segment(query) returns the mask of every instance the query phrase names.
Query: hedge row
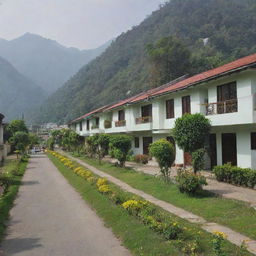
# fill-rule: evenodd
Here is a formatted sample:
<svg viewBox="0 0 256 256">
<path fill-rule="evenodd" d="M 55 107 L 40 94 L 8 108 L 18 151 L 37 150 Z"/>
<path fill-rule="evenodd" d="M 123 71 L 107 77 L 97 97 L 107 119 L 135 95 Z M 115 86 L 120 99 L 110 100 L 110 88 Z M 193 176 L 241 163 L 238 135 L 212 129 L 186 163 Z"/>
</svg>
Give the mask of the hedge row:
<svg viewBox="0 0 256 256">
<path fill-rule="evenodd" d="M 245 187 L 254 188 L 256 185 L 256 170 L 254 170 L 247 168 L 242 168 L 234 166 L 230 164 L 226 164 L 222 166 L 218 166 L 214 167 L 214 172 L 218 181 L 226 182 L 232 184 Z"/>
</svg>

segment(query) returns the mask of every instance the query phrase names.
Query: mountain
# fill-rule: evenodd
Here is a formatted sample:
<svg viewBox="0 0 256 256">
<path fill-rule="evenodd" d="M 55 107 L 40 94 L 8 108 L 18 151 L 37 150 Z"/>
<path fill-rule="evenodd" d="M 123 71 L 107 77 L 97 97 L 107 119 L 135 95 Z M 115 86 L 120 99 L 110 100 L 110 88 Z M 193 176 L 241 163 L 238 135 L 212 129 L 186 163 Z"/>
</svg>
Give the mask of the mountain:
<svg viewBox="0 0 256 256">
<path fill-rule="evenodd" d="M 39 87 L 30 80 L 18 72 L 9 62 L 4 59 L 0 57 L 0 112 L 4 114 L 6 121 L 13 119 L 21 118 L 24 114 L 26 119 L 30 119 L 29 114 L 33 109 L 35 107 L 41 104 L 46 98 L 46 93 Z"/>
<path fill-rule="evenodd" d="M 150 67 L 145 48 L 149 43 L 153 44 L 163 37 L 174 36 L 181 40 L 191 52 L 191 62 L 190 69 L 184 69 L 184 73 L 191 75 L 217 66 L 249 54 L 256 52 L 256 4 L 255 0 L 185 0 L 171 0 L 149 16 L 139 25 L 120 35 L 103 54 L 84 67 L 49 98 L 38 114 L 36 121 L 43 121 L 66 122 L 95 108 L 128 97 L 151 87 L 159 86 L 160 84 L 152 84 L 150 80 Z"/>
<path fill-rule="evenodd" d="M 98 48 L 90 50 L 79 50 L 73 47 L 69 48 L 65 47 L 55 41 L 33 34 L 27 33 L 20 37 L 10 41 L 0 39 L 0 55 L 7 60 L 20 72 L 40 86 L 50 94 L 55 91 L 62 85 L 84 65 L 88 63 L 102 53 L 110 45 L 111 41 Z"/>
</svg>

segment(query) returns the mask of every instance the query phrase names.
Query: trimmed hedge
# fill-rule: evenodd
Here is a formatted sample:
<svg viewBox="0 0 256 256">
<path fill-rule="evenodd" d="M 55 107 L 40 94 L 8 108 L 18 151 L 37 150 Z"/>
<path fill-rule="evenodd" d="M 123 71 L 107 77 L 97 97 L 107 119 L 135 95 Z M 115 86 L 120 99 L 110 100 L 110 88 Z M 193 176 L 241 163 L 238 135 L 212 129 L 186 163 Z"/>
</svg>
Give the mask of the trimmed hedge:
<svg viewBox="0 0 256 256">
<path fill-rule="evenodd" d="M 241 186 L 252 188 L 256 187 L 256 170 L 254 170 L 247 168 L 242 168 L 234 166 L 230 164 L 226 164 L 222 166 L 215 166 L 213 170 L 216 176 L 216 179 L 219 181 L 225 182 L 236 185 Z"/>
</svg>

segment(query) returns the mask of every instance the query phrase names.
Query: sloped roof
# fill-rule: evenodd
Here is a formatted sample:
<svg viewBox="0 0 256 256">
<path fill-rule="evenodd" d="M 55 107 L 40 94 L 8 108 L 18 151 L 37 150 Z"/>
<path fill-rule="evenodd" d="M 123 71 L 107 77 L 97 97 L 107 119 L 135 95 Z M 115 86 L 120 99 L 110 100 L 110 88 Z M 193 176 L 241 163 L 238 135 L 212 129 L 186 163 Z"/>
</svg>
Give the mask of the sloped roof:
<svg viewBox="0 0 256 256">
<path fill-rule="evenodd" d="M 180 90 L 217 78 L 232 73 L 246 69 L 255 65 L 256 67 L 256 54 L 255 54 L 239 59 L 224 65 L 208 71 L 201 73 L 180 81 L 175 80 L 171 82 L 156 88 L 146 91 L 134 96 L 129 98 L 107 106 L 102 107 L 86 114 L 83 116 L 78 118 L 71 122 L 72 123 L 78 121 L 82 119 L 90 116 L 93 114 L 98 113 L 103 111 L 107 111 L 123 106 L 127 104 L 131 104 L 162 95 L 168 93 Z"/>
</svg>

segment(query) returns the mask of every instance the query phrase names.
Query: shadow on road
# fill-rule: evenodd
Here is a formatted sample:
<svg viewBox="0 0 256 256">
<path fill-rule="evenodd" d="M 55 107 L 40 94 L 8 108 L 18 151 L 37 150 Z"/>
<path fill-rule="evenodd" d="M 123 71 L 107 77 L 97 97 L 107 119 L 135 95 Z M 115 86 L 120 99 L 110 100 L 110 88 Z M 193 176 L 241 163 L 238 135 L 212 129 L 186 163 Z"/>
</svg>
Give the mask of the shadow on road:
<svg viewBox="0 0 256 256">
<path fill-rule="evenodd" d="M 40 238 L 15 238 L 11 239 L 7 239 L 5 240 L 5 244 L 8 248 L 8 251 L 5 251 L 4 248 L 0 248 L 3 250 L 3 255 L 5 256 L 9 256 L 14 255 L 21 252 L 31 250 L 35 248 L 42 247 L 42 246 L 39 241 L 40 241 Z"/>
</svg>

